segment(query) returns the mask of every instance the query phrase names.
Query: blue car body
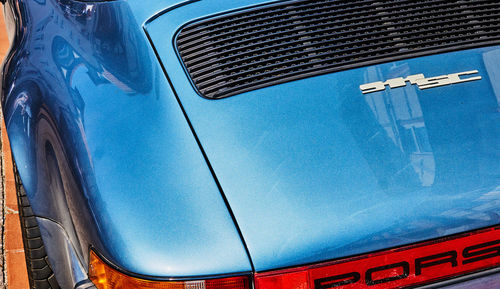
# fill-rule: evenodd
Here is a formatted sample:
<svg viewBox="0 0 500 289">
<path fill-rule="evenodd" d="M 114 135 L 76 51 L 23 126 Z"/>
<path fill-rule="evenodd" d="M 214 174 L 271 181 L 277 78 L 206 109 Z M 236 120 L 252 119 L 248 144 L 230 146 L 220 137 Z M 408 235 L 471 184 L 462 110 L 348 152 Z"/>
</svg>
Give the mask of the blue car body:
<svg viewBox="0 0 500 289">
<path fill-rule="evenodd" d="M 192 84 L 180 60 L 175 41 L 180 28 L 196 19 L 275 1 L 231 0 L 176 1 L 172 0 L 139 1 L 9 0 L 6 11 L 13 42 L 3 67 L 2 109 L 17 169 L 37 219 L 55 275 L 62 288 L 73 288 L 87 284 L 90 248 L 111 264 L 130 275 L 156 280 L 247 274 L 316 263 L 396 247 L 500 224 L 500 46 L 487 46 L 393 61 L 300 79 L 215 100 L 202 97 Z M 482 80 L 425 90 L 410 86 L 362 95 L 358 85 L 420 73 L 431 76 L 477 70 Z"/>
</svg>

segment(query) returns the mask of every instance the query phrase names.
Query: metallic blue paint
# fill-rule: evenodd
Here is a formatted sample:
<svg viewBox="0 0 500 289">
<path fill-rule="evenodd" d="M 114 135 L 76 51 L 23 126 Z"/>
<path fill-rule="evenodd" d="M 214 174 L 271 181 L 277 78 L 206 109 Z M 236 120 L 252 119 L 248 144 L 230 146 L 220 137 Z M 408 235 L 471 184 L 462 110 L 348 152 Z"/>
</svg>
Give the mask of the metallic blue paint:
<svg viewBox="0 0 500 289">
<path fill-rule="evenodd" d="M 172 10 L 150 23 L 146 27 L 212 166 L 233 211 L 257 271 L 305 264 L 373 251 L 500 223 L 500 88 L 500 47 L 490 47 L 423 57 L 340 72 L 291 82 L 249 92 L 219 100 L 207 100 L 196 94 L 180 64 L 173 45 L 174 31 L 190 20 L 250 5 L 252 1 L 215 1 L 207 0 L 194 3 Z M 412 86 L 363 95 L 358 86 L 362 84 L 421 73 L 428 77 L 477 69 L 483 80 L 425 90 Z"/>
<path fill-rule="evenodd" d="M 150 276 L 165 277 L 181 277 L 252 271 L 251 265 L 235 225 L 193 135 L 149 44 L 140 23 L 135 18 L 132 7 L 125 1 L 90 3 L 65 0 L 26 1 L 12 3 L 20 22 L 14 46 L 4 66 L 2 104 L 13 154 L 35 215 L 56 221 L 64 227 L 82 263 L 87 269 L 89 245 L 93 247 L 109 261 L 123 270 Z"/>
<path fill-rule="evenodd" d="M 430 56 L 367 67 L 300 80 L 250 92 L 220 100 L 207 100 L 196 94 L 180 64 L 173 43 L 176 31 L 187 22 L 213 14 L 253 5 L 256 1 L 244 0 L 222 1 L 215 0 L 193 1 L 157 0 L 145 5 L 143 1 L 80 2 L 71 0 L 11 1 L 19 22 L 13 48 L 4 66 L 2 104 L 13 153 L 33 208 L 38 216 L 56 221 L 63 227 L 82 264 L 87 267 L 89 244 L 117 267 L 130 272 L 155 277 L 178 277 L 245 272 L 267 270 L 353 255 L 500 223 L 500 108 L 500 46 Z M 421 73 L 427 77 L 477 69 L 483 80 L 421 91 L 412 86 L 362 96 L 358 86 L 364 83 Z M 195 137 L 144 33 L 143 26 L 151 38 L 195 133 Z M 231 215 L 232 210 L 250 254 L 250 260 Z M 196 140 L 197 136 L 207 157 L 208 164 Z"/>
</svg>

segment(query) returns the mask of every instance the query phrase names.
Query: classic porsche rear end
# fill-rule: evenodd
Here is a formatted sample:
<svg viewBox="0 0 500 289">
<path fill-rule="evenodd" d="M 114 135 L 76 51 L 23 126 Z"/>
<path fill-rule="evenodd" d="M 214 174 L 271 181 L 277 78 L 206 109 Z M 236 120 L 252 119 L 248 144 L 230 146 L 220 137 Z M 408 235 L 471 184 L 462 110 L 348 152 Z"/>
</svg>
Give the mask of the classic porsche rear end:
<svg viewBox="0 0 500 289">
<path fill-rule="evenodd" d="M 92 47 L 103 48 L 103 35 L 96 33 L 97 41 L 72 51 L 88 75 L 72 65 L 69 82 L 70 94 L 78 90 L 78 101 L 68 104 L 61 98 L 56 106 L 36 104 L 42 110 L 62 112 L 54 133 L 64 149 L 69 179 L 74 178 L 75 188 L 66 193 L 75 233 L 69 236 L 85 272 L 98 288 L 255 288 L 259 289 L 394 288 L 440 286 L 500 288 L 500 277 L 496 274 L 500 260 L 500 2 L 491 0 L 361 1 L 295 1 L 205 0 L 165 3 L 158 1 L 148 9 L 142 3 L 104 2 L 85 6 L 89 19 L 121 9 L 116 18 L 135 19 L 139 23 L 123 25 L 116 33 L 132 40 L 132 53 L 124 53 L 131 67 L 118 69 L 121 59 L 113 54 L 121 49 L 98 50 L 101 54 L 83 53 Z M 48 217 L 46 207 L 35 204 L 42 191 L 33 176 L 43 176 L 37 169 L 18 164 L 31 158 L 18 138 L 29 139 L 22 111 L 18 108 L 22 95 L 11 92 L 12 97 L 3 100 L 9 133 L 20 174 L 37 216 Z M 36 119 L 29 129 L 39 130 L 41 121 Z M 56 274 L 66 269 L 51 262 Z M 6 82 L 15 92 L 15 78 Z M 80 210 L 75 208 L 83 202 L 87 208 Z M 65 131 L 73 140 L 64 141 Z"/>
</svg>

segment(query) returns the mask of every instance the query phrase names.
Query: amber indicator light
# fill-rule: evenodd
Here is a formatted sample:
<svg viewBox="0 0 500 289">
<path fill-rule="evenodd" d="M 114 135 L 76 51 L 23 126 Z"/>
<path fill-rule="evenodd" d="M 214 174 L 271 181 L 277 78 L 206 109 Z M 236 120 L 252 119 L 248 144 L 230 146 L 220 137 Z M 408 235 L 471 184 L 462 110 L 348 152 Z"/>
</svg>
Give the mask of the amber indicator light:
<svg viewBox="0 0 500 289">
<path fill-rule="evenodd" d="M 112 268 L 103 261 L 91 250 L 90 256 L 89 277 L 90 279 L 98 289 L 155 289 L 249 289 L 249 278 L 246 276 L 242 276 L 225 278 L 187 281 L 151 281 L 128 276 Z"/>
</svg>

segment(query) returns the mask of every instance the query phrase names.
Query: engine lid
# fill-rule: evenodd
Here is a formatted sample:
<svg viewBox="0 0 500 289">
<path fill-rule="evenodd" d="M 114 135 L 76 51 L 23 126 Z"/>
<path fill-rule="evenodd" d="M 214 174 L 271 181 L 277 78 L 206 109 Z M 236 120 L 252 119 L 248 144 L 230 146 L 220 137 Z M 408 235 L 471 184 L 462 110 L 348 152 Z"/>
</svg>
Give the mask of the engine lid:
<svg viewBox="0 0 500 289">
<path fill-rule="evenodd" d="M 240 228 L 256 270 L 261 271 L 323 261 L 394 247 L 497 224 L 500 220 L 500 125 L 500 47 L 477 48 L 379 64 L 297 80 L 246 92 L 218 100 L 209 100 L 198 95 L 179 61 L 173 42 L 177 28 L 192 19 L 238 7 L 248 1 L 219 4 L 201 1 L 170 11 L 148 24 L 146 28 L 169 78 L 214 171 Z"/>
</svg>

